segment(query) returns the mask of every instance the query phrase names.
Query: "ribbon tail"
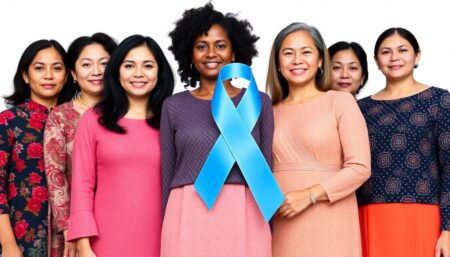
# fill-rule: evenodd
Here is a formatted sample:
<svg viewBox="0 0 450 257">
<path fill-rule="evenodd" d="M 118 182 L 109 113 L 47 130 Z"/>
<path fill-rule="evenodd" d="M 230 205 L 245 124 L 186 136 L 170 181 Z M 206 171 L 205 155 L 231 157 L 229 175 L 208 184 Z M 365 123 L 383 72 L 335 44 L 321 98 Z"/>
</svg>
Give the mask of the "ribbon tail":
<svg viewBox="0 0 450 257">
<path fill-rule="evenodd" d="M 235 160 L 222 136 L 219 136 L 211 151 L 194 184 L 195 189 L 209 210 L 211 210 L 220 192 L 231 169 L 235 162 Z"/>
</svg>

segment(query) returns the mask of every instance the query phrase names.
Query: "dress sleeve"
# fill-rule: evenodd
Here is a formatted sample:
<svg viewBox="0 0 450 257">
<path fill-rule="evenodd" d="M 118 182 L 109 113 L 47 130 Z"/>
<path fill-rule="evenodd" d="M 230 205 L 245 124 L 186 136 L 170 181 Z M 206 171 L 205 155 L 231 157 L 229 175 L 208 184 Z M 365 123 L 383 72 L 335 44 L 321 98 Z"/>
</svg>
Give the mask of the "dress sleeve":
<svg viewBox="0 0 450 257">
<path fill-rule="evenodd" d="M 436 122 L 435 132 L 435 138 L 437 138 L 437 146 L 439 162 L 439 168 L 441 183 L 440 209 L 441 217 L 441 230 L 445 230 L 450 231 L 450 94 L 447 90 L 440 98 L 438 103 L 439 109 Z"/>
<path fill-rule="evenodd" d="M 370 148 L 367 127 L 363 116 L 353 96 L 349 94 L 345 94 L 340 100 L 337 106 L 336 111 L 338 126 L 337 127 L 343 153 L 343 167 L 336 175 L 321 183 L 329 199 L 330 204 L 344 198 L 352 193 L 364 183 L 370 176 Z"/>
<path fill-rule="evenodd" d="M 94 124 L 97 124 L 97 119 L 92 110 L 88 110 L 80 119 L 75 135 L 73 151 L 73 160 L 70 215 L 68 233 L 68 240 L 74 240 L 80 238 L 98 236 L 98 230 L 95 218 L 93 212 L 93 206 L 96 183 L 96 148 L 95 129 Z"/>
<path fill-rule="evenodd" d="M 171 188 L 172 179 L 175 172 L 176 160 L 177 152 L 176 154 L 175 139 L 175 133 L 174 129 L 171 124 L 170 115 L 170 106 L 167 100 L 163 104 L 161 116 L 160 131 L 161 150 L 162 162 L 162 171 L 163 209 L 163 217 L 165 212 L 168 199 Z"/>
<path fill-rule="evenodd" d="M 56 229 L 58 233 L 67 228 L 70 208 L 70 196 L 68 190 L 68 182 L 66 172 L 67 167 L 66 164 L 66 139 L 63 133 L 63 127 L 60 113 L 53 111 L 48 116 L 44 133 L 44 149 L 45 171 L 48 185 L 49 197 L 49 201 L 51 212 L 53 225 Z"/>
<path fill-rule="evenodd" d="M 9 138 L 9 132 L 8 119 L 10 118 L 8 114 L 13 114 L 8 110 L 0 113 L 0 214 L 9 214 L 8 193 L 8 181 L 10 172 L 10 168 L 12 160 L 11 158 L 13 149 L 12 142 L 12 138 Z"/>
<path fill-rule="evenodd" d="M 269 166 L 272 167 L 272 146 L 273 142 L 274 124 L 274 120 L 273 111 L 270 99 L 266 94 L 262 94 L 262 98 L 263 106 L 261 116 L 261 121 L 260 134 L 261 132 L 260 147 L 262 152 Z"/>
</svg>

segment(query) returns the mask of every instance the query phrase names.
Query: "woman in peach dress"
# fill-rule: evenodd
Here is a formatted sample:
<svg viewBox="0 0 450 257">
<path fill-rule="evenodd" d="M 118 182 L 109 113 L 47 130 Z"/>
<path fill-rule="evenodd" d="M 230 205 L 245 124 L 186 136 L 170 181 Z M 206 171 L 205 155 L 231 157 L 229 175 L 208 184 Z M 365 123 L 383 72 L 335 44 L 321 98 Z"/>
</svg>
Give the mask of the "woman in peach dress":
<svg viewBox="0 0 450 257">
<path fill-rule="evenodd" d="M 370 153 L 367 129 L 363 117 L 353 96 L 349 93 L 330 90 L 330 64 L 327 49 L 321 36 L 317 29 L 304 23 L 293 23 L 280 32 L 274 42 L 270 59 L 267 83 L 274 107 L 275 128 L 273 146 L 274 175 L 286 198 L 273 219 L 273 257 L 334 257 L 346 257 L 361 256 L 361 248 L 358 213 L 355 191 L 370 175 Z"/>
</svg>

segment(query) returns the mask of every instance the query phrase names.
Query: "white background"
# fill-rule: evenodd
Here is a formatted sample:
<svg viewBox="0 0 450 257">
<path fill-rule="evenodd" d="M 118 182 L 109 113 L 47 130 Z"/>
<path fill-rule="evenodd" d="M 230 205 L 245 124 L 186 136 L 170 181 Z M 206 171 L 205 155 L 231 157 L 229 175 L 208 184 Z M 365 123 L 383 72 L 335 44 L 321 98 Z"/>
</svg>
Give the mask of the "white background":
<svg viewBox="0 0 450 257">
<path fill-rule="evenodd" d="M 283 0 L 262 0 L 258 1 L 234 0 L 212 0 L 216 9 L 223 12 L 239 13 L 238 17 L 249 20 L 254 28 L 254 33 L 260 37 L 257 46 L 260 56 L 254 59 L 253 69 L 259 88 L 264 91 L 268 60 L 271 46 L 275 36 L 283 28 L 294 21 L 303 22 L 318 27 L 328 46 L 340 40 L 359 42 L 367 52 L 369 65 L 369 80 L 359 97 L 370 95 L 383 88 L 385 83 L 382 75 L 373 61 L 373 46 L 380 33 L 391 27 L 405 27 L 417 37 L 422 50 L 422 58 L 415 72 L 416 79 L 425 84 L 450 89 L 449 77 L 450 45 L 450 8 L 444 8 L 445 1 L 383 0 L 372 1 L 356 0 L 297 0 L 293 1 Z M 39 39 L 57 39 L 66 49 L 76 37 L 103 31 L 119 41 L 132 34 L 140 34 L 152 36 L 162 47 L 176 75 L 177 65 L 167 48 L 171 44 L 167 33 L 172 30 L 175 22 L 185 9 L 204 5 L 207 0 L 163 0 L 157 1 L 123 0 L 119 1 L 79 0 L 75 1 L 59 0 L 3 0 L 0 4 L 0 97 L 12 93 L 12 82 L 18 61 L 24 49 L 31 43 Z M 184 89 L 177 76 L 176 92 Z M 3 99 L 0 99 L 0 110 L 5 109 Z"/>
</svg>

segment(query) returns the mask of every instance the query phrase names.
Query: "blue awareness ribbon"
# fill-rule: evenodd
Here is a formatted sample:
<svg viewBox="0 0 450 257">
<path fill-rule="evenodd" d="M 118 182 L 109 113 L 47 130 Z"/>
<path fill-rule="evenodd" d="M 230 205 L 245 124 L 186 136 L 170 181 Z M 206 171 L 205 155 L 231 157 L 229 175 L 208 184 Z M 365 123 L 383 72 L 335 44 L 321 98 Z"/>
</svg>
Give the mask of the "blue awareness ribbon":
<svg viewBox="0 0 450 257">
<path fill-rule="evenodd" d="M 250 67 L 240 63 L 231 63 L 221 68 L 218 76 L 211 104 L 213 118 L 221 133 L 211 150 L 193 186 L 206 205 L 209 210 L 211 210 L 230 171 L 236 161 L 266 221 L 269 221 L 284 200 L 284 196 L 278 186 L 267 162 L 251 133 L 261 112 L 261 97 L 259 92 Z M 242 78 L 250 81 L 249 86 L 236 109 L 223 85 L 223 81 L 233 78 Z"/>
</svg>

